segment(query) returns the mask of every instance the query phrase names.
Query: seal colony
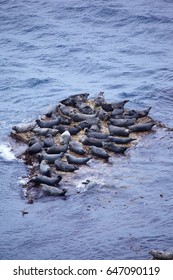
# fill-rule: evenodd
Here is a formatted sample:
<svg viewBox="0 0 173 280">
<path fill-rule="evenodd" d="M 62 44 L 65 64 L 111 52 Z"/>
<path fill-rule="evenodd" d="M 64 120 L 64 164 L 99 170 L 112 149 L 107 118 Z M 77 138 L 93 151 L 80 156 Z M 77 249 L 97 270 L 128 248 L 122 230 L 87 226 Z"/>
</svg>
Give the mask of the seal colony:
<svg viewBox="0 0 173 280">
<path fill-rule="evenodd" d="M 29 195 L 29 190 L 36 188 L 46 195 L 60 196 L 64 196 L 68 190 L 63 185 L 63 181 L 65 181 L 67 176 L 73 172 L 80 172 L 80 168 L 85 165 L 90 165 L 90 161 L 99 160 L 108 162 L 112 156 L 122 156 L 126 154 L 126 150 L 135 145 L 140 139 L 143 134 L 151 132 L 152 128 L 156 124 L 149 115 L 151 107 L 143 110 L 127 109 L 125 107 L 129 100 L 124 100 L 120 102 L 108 102 L 105 100 L 104 93 L 101 91 L 95 99 L 89 99 L 89 93 L 76 94 L 62 100 L 45 114 L 44 116 L 29 123 L 20 124 L 12 127 L 11 136 L 15 139 L 24 143 L 27 145 L 26 149 L 20 156 L 26 164 L 30 166 L 30 171 L 28 181 L 26 184 L 26 195 L 28 203 L 32 203 L 34 198 Z M 88 182 L 87 177 L 82 180 Z"/>
</svg>

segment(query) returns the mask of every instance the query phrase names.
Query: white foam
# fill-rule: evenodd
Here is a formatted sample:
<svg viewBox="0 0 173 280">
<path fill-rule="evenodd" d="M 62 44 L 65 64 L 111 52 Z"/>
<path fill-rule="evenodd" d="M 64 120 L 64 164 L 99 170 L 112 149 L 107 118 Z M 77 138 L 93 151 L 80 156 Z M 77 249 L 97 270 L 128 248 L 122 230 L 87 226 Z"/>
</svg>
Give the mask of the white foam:
<svg viewBox="0 0 173 280">
<path fill-rule="evenodd" d="M 9 161 L 16 160 L 16 158 L 12 151 L 10 146 L 6 144 L 0 144 L 0 157 L 1 157 L 6 160 Z"/>
</svg>

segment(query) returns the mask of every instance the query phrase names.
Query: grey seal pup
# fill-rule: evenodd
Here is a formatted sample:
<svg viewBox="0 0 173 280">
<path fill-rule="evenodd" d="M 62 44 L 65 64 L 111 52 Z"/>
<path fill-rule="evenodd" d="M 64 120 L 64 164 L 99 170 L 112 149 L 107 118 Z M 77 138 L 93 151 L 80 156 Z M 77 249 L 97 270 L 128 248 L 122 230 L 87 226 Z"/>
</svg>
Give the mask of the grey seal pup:
<svg viewBox="0 0 173 280">
<path fill-rule="evenodd" d="M 57 159 L 58 160 L 55 160 L 54 164 L 57 170 L 65 172 L 74 172 L 74 171 L 79 169 L 77 166 L 73 165 L 71 165 L 62 161 Z"/>
<path fill-rule="evenodd" d="M 81 157 L 83 158 L 79 157 L 76 157 L 72 155 L 68 154 L 65 155 L 69 164 L 84 164 L 88 162 L 92 157 L 91 156 L 87 157 Z"/>
<path fill-rule="evenodd" d="M 68 144 L 69 143 L 71 139 L 71 135 L 69 131 L 68 130 L 64 132 L 60 135 L 60 143 L 63 144 Z"/>
</svg>

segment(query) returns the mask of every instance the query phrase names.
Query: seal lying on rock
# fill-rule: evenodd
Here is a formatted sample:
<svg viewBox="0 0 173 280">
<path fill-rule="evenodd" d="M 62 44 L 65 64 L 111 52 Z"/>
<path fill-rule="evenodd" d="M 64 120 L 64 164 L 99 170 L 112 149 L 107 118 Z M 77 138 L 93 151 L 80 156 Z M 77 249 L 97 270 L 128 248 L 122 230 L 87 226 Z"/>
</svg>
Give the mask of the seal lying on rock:
<svg viewBox="0 0 173 280">
<path fill-rule="evenodd" d="M 83 93 L 81 94 L 76 94 L 69 97 L 61 101 L 61 103 L 67 106 L 75 106 L 77 102 L 83 102 L 87 101 L 87 99 L 89 95 L 89 93 Z"/>
<path fill-rule="evenodd" d="M 42 160 L 39 167 L 40 174 L 50 177 L 51 177 L 51 169 L 49 165 L 47 163 L 49 162 L 45 160 Z"/>
<path fill-rule="evenodd" d="M 80 169 L 76 166 L 72 165 L 66 163 L 62 161 L 57 159 L 54 163 L 57 170 L 65 172 L 75 172 L 73 171 Z"/>
<path fill-rule="evenodd" d="M 70 151 L 74 152 L 78 154 L 82 155 L 86 153 L 86 151 L 83 147 L 82 144 L 81 144 L 76 141 L 70 141 L 69 143 L 69 147 Z"/>
<path fill-rule="evenodd" d="M 129 126 L 129 129 L 133 132 L 143 132 L 151 130 L 151 128 L 156 124 L 153 122 L 149 122 L 151 123 L 137 124 Z"/>
<path fill-rule="evenodd" d="M 29 147 L 28 146 L 27 152 L 30 154 L 35 154 L 41 152 L 43 147 L 43 143 L 41 141 L 34 143 L 34 144 Z"/>
<path fill-rule="evenodd" d="M 36 125 L 36 121 L 32 121 L 34 122 L 26 123 L 22 123 L 18 125 L 15 125 L 11 128 L 14 130 L 18 133 L 25 133 L 30 131 L 33 130 L 33 129 Z"/>
<path fill-rule="evenodd" d="M 131 131 L 128 129 L 121 127 L 110 125 L 108 125 L 108 127 L 109 131 L 112 136 L 119 136 L 128 137 Z"/>
<path fill-rule="evenodd" d="M 64 189 L 60 189 L 56 187 L 50 186 L 45 184 L 41 184 L 41 188 L 46 195 L 55 196 L 64 196 L 66 194 L 67 190 L 68 189 L 62 188 Z"/>
<path fill-rule="evenodd" d="M 56 125 L 59 125 L 61 122 L 61 118 L 59 115 L 57 118 L 49 121 L 45 121 L 38 119 L 36 119 L 36 121 L 37 125 L 41 128 L 51 128 Z"/>
<path fill-rule="evenodd" d="M 38 175 L 33 177 L 32 177 L 30 181 L 31 182 L 33 182 L 37 184 L 43 184 L 41 183 L 46 184 L 51 186 L 55 186 L 58 185 L 61 180 L 62 180 L 62 176 L 60 175 L 53 177 L 49 177 L 42 175 Z"/>
<path fill-rule="evenodd" d="M 39 153 L 37 157 L 38 157 L 39 162 L 43 161 L 41 160 L 45 160 L 50 164 L 52 164 L 56 161 L 54 160 L 61 159 L 63 157 L 64 153 L 65 152 L 62 152 L 58 154 L 51 154 L 43 153 Z"/>
<path fill-rule="evenodd" d="M 91 156 L 87 157 L 79 157 L 81 158 L 73 156 L 69 154 L 66 154 L 66 157 L 69 164 L 84 164 L 88 162 L 92 157 Z"/>
<path fill-rule="evenodd" d="M 66 152 L 68 148 L 68 144 L 63 144 L 65 145 L 58 145 L 60 146 L 55 145 L 46 149 L 47 154 L 56 154 L 65 153 Z"/>
<path fill-rule="evenodd" d="M 102 148 L 97 147 L 93 146 L 90 146 L 91 153 L 96 156 L 100 158 L 107 159 L 110 157 L 108 153 L 107 155 L 107 152 Z"/>
</svg>

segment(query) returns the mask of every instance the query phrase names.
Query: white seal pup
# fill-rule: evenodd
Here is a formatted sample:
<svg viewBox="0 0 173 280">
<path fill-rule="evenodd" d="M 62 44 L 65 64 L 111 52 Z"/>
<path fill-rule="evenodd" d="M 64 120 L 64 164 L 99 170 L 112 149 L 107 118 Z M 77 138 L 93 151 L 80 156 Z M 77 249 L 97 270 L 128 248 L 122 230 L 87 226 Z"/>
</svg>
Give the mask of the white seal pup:
<svg viewBox="0 0 173 280">
<path fill-rule="evenodd" d="M 69 131 L 68 130 L 64 132 L 63 132 L 60 137 L 60 143 L 63 144 L 68 144 L 69 143 L 71 139 L 71 135 Z"/>
</svg>

